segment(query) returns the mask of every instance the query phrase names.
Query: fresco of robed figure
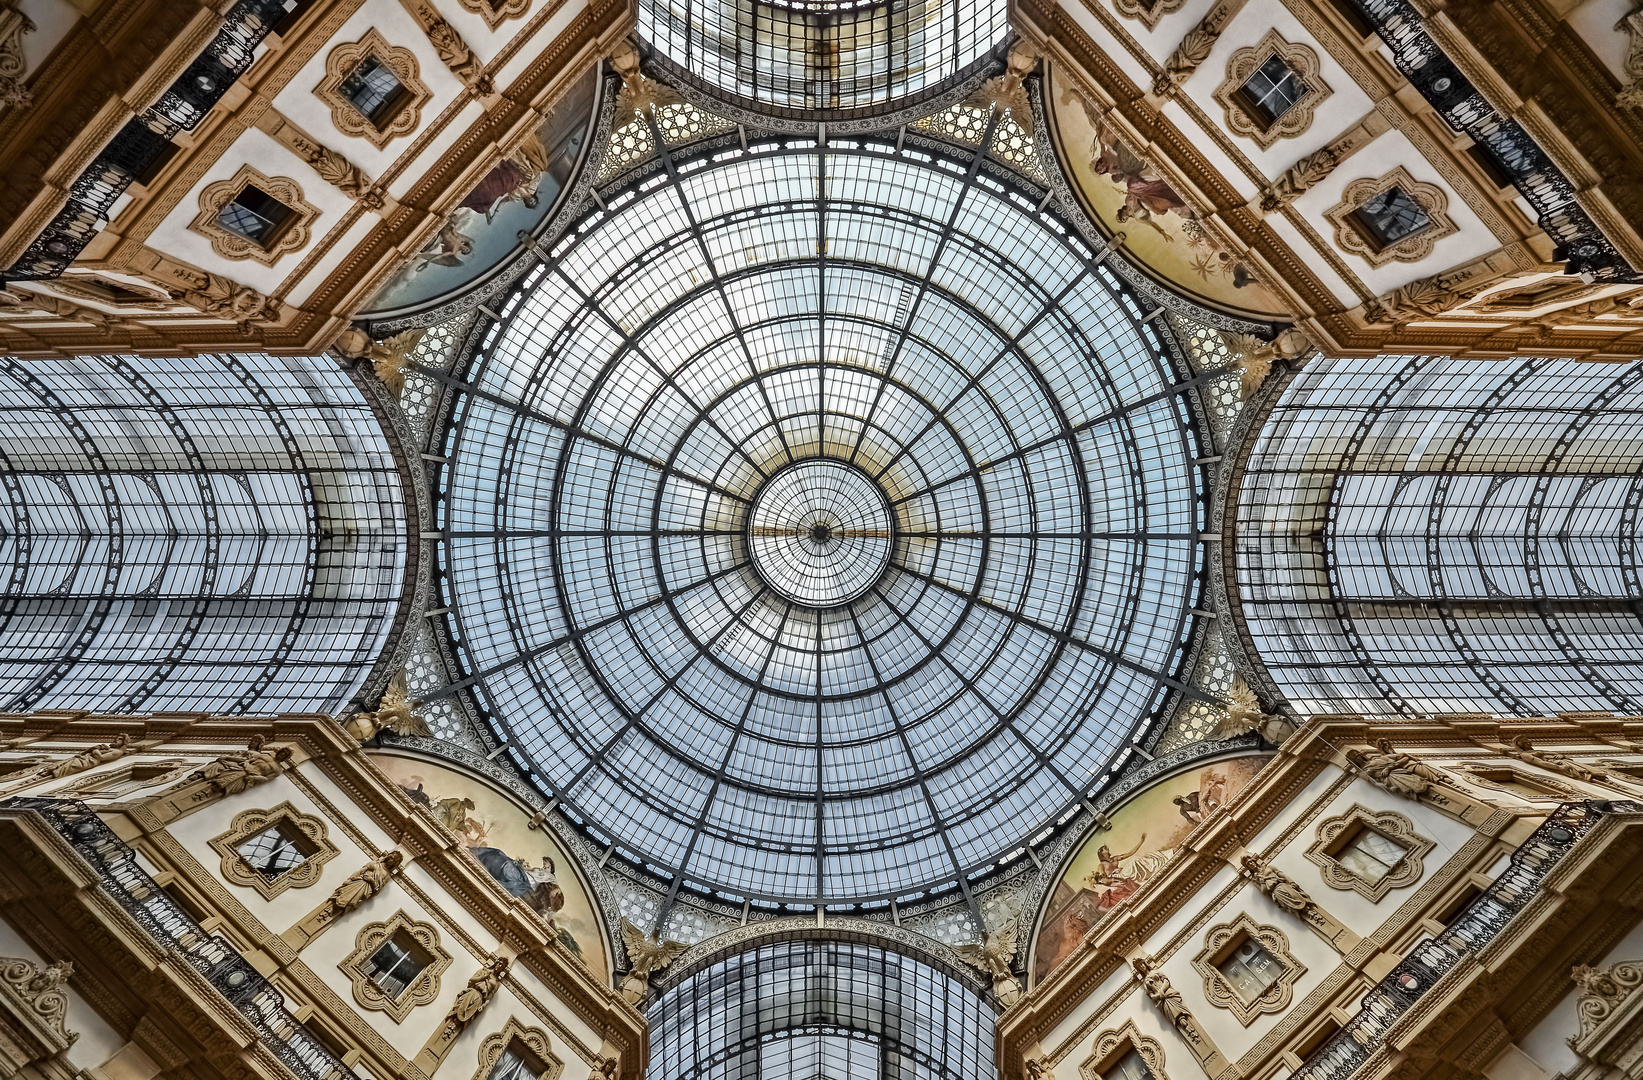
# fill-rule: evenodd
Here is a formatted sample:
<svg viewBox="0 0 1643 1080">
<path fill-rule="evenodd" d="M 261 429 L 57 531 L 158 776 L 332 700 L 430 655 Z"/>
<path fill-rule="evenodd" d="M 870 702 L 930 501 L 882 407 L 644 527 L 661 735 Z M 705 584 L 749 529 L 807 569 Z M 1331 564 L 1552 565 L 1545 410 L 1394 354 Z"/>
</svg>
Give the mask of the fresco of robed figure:
<svg viewBox="0 0 1643 1080">
<path fill-rule="evenodd" d="M 464 773 L 424 760 L 383 752 L 372 753 L 372 760 L 414 802 L 424 807 L 464 843 L 470 855 L 508 892 L 557 925 L 561 941 L 601 979 L 608 978 L 609 965 L 594 906 L 567 853 L 554 837 L 540 828 L 529 828 L 530 815 L 507 795 Z"/>
<path fill-rule="evenodd" d="M 1223 760 L 1164 779 L 1141 791 L 1110 813 L 1111 829 L 1092 832 L 1068 863 L 1049 900 L 1034 951 L 1033 976 L 1036 983 L 1072 951 L 1101 917 L 1130 897 L 1174 855 L 1176 848 L 1195 826 L 1243 789 L 1267 759 L 1259 755 Z"/>
</svg>

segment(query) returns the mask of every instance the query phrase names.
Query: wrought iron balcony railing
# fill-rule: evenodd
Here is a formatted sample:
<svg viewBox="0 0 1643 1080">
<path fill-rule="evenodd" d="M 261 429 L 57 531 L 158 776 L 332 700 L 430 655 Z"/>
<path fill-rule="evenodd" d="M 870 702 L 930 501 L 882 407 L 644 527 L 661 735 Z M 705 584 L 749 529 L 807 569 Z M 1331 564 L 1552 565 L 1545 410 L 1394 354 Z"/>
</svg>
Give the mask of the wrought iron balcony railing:
<svg viewBox="0 0 1643 1080">
<path fill-rule="evenodd" d="M 68 201 L 10 269 L 0 272 L 0 281 L 58 278 L 90 241 L 120 195 L 158 158 L 170 140 L 182 130 L 193 130 L 253 61 L 255 49 L 287 11 L 287 0 L 237 0 L 214 37 L 156 103 L 126 124 L 71 185 Z"/>
<path fill-rule="evenodd" d="M 46 820 L 94 870 L 103 889 L 158 943 L 173 950 L 208 981 L 254 1027 L 259 1039 L 301 1080 L 333 1080 L 353 1074 L 333 1052 L 291 1014 L 280 993 L 223 937 L 208 933 L 156 883 L 137 861 L 135 854 L 83 801 L 15 796 L 0 802 L 0 808 L 31 810 Z"/>
<path fill-rule="evenodd" d="M 1535 210 L 1539 225 L 1557 244 L 1556 259 L 1565 260 L 1568 274 L 1587 274 L 1602 281 L 1635 281 L 1643 279 L 1579 204 L 1573 184 L 1518 122 L 1500 114 L 1448 57 L 1427 31 L 1419 12 L 1409 0 L 1351 0 L 1391 51 L 1396 66 L 1455 130 L 1466 133 L 1485 151 Z"/>
<path fill-rule="evenodd" d="M 1293 1075 L 1290 1080 L 1348 1080 L 1383 1042 L 1396 1021 L 1467 955 L 1475 953 L 1498 936 L 1532 898 L 1545 877 L 1598 821 L 1612 813 L 1643 813 L 1643 803 L 1628 801 L 1604 802 L 1587 801 L 1561 805 L 1512 855 L 1508 866 L 1490 886 L 1477 896 L 1436 936 L 1422 942 L 1364 997 L 1360 1011 L 1346 1026 L 1319 1046 Z"/>
</svg>

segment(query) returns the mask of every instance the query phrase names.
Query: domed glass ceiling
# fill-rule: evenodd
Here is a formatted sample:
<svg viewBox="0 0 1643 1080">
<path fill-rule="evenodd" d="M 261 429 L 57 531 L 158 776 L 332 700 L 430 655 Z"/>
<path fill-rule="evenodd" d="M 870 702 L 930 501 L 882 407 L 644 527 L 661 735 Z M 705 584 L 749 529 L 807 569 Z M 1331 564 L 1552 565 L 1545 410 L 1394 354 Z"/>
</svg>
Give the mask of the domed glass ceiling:
<svg viewBox="0 0 1643 1080">
<path fill-rule="evenodd" d="M 468 370 L 447 447 L 443 569 L 469 685 L 520 762 L 576 814 L 656 871 L 698 888 L 761 900 L 842 903 L 916 893 L 983 870 L 1099 787 L 1117 755 L 1176 691 L 1200 562 L 1199 449 L 1187 403 L 1144 305 L 1067 226 L 964 152 L 929 153 L 890 137 L 828 144 L 791 139 L 701 153 L 628 188 L 570 230 L 509 300 Z"/>
</svg>

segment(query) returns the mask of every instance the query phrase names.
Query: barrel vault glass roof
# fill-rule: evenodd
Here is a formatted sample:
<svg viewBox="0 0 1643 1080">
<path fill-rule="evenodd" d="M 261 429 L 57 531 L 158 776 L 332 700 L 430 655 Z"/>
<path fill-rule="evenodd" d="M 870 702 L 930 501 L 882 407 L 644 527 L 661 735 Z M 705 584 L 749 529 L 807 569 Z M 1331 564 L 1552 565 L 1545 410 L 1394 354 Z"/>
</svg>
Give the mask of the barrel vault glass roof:
<svg viewBox="0 0 1643 1080">
<path fill-rule="evenodd" d="M 1069 227 L 974 156 L 890 136 L 828 143 L 786 138 L 666 160 L 667 170 L 605 195 L 605 207 L 573 226 L 511 296 L 465 371 L 445 447 L 443 567 L 465 679 L 517 762 L 591 828 L 652 870 L 697 889 L 771 902 L 846 903 L 912 894 L 976 875 L 1079 803 L 1177 693 L 1201 567 L 1201 447 L 1180 380 L 1148 309 Z"/>
</svg>

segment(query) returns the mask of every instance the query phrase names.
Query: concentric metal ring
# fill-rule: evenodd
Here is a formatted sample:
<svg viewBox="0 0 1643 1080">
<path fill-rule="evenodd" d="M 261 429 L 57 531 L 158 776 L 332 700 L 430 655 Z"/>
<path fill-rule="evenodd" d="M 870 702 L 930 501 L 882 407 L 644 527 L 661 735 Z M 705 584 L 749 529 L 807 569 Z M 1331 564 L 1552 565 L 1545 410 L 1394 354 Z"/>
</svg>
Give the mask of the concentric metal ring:
<svg viewBox="0 0 1643 1080">
<path fill-rule="evenodd" d="M 748 545 L 754 567 L 773 590 L 794 603 L 817 607 L 837 607 L 860 597 L 876 584 L 888 566 L 894 546 L 893 524 L 882 490 L 860 469 L 842 462 L 820 459 L 799 462 L 774 474 L 753 499 L 748 516 Z"/>
</svg>

